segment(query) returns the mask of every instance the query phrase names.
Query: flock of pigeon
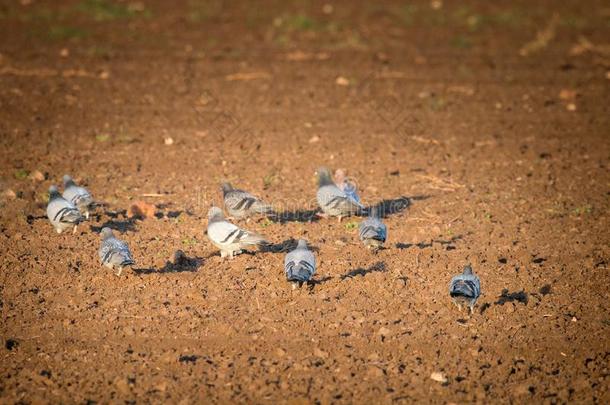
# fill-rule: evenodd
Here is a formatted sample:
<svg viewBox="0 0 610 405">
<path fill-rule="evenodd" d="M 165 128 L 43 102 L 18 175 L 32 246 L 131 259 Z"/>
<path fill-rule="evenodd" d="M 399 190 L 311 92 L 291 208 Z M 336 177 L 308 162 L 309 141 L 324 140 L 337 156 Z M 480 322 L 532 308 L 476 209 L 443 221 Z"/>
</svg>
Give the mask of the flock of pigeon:
<svg viewBox="0 0 610 405">
<path fill-rule="evenodd" d="M 335 175 L 336 183 L 327 168 L 321 168 L 316 172 L 318 180 L 317 201 L 322 212 L 321 216 L 328 216 L 341 218 L 356 215 L 369 215 L 359 225 L 359 236 L 364 245 L 376 252 L 382 248 L 387 236 L 387 227 L 382 221 L 383 214 L 380 207 L 373 207 L 369 209 L 362 205 L 354 185 L 344 177 L 344 173 L 338 170 Z M 89 219 L 89 211 L 95 203 L 91 195 L 85 188 L 78 186 L 69 175 L 63 177 L 64 191 L 61 195 L 56 186 L 49 187 L 49 200 L 47 208 L 47 217 L 58 233 L 70 228 L 75 232 L 78 224 L 85 218 Z M 220 251 L 221 257 L 232 258 L 250 247 L 261 247 L 269 244 L 262 235 L 241 228 L 232 223 L 225 217 L 221 208 L 212 206 L 208 212 L 207 237 Z M 248 192 L 234 188 L 228 183 L 223 183 L 222 188 L 224 205 L 231 218 L 243 218 L 257 214 L 269 215 L 274 213 L 272 206 L 267 204 Z M 287 280 L 293 283 L 293 288 L 311 280 L 316 271 L 316 262 L 314 254 L 308 247 L 306 240 L 300 238 L 295 249 L 286 254 L 284 268 Z M 102 265 L 114 270 L 120 275 L 124 267 L 133 266 L 135 262 L 127 244 L 116 238 L 110 228 L 104 227 L 101 231 L 101 245 L 98 253 Z M 480 281 L 469 264 L 462 272 L 451 279 L 449 286 L 450 295 L 460 310 L 464 304 L 472 311 L 480 293 Z"/>
</svg>

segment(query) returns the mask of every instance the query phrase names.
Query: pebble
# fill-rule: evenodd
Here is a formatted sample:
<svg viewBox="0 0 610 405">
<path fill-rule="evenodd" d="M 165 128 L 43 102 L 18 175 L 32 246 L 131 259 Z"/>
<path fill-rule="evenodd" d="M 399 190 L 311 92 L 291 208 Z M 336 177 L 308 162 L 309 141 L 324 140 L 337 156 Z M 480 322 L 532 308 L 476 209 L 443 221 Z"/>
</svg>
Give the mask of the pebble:
<svg viewBox="0 0 610 405">
<path fill-rule="evenodd" d="M 29 174 L 29 178 L 32 180 L 39 181 L 44 181 L 45 179 L 45 178 L 44 174 L 37 170 L 34 171 Z"/>
<path fill-rule="evenodd" d="M 448 380 L 446 376 L 441 372 L 433 372 L 430 376 L 431 379 L 438 382 L 442 383 L 446 383 Z"/>
<path fill-rule="evenodd" d="M 391 333 L 390 329 L 389 329 L 385 327 L 381 327 L 378 331 L 378 334 L 381 336 L 387 336 Z"/>
<path fill-rule="evenodd" d="M 336 80 L 336 84 L 342 86 L 347 86 L 350 84 L 348 79 L 344 78 L 346 77 L 339 76 Z"/>
<path fill-rule="evenodd" d="M 17 196 L 15 192 L 11 189 L 8 189 L 4 191 L 2 195 L 7 199 L 9 200 L 13 200 L 17 198 Z"/>
</svg>

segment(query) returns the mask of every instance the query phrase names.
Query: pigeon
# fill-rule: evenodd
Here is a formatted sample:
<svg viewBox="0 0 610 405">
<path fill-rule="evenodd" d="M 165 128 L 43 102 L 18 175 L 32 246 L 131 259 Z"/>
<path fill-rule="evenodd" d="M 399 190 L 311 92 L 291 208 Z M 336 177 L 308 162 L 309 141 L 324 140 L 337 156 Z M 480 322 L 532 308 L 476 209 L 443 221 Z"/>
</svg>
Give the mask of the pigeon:
<svg viewBox="0 0 610 405">
<path fill-rule="evenodd" d="M 284 267 L 286 275 L 288 281 L 301 283 L 310 281 L 316 270 L 316 263 L 314 255 L 312 251 L 308 249 L 306 240 L 300 239 L 295 250 L 293 250 L 286 255 L 284 263 Z"/>
<path fill-rule="evenodd" d="M 243 218 L 252 214 L 270 214 L 273 210 L 271 206 L 265 203 L 258 198 L 247 192 L 242 190 L 233 188 L 231 184 L 227 182 L 222 183 L 223 198 L 225 207 L 230 216 L 237 218 Z"/>
<path fill-rule="evenodd" d="M 221 250 L 221 257 L 227 257 L 232 258 L 237 254 L 241 253 L 242 250 L 250 246 L 262 246 L 268 243 L 263 236 L 256 233 L 244 230 L 229 222 L 225 218 L 221 209 L 217 207 L 211 207 L 208 213 L 208 221 L 207 234 L 212 243 Z"/>
<path fill-rule="evenodd" d="M 125 242 L 120 240 L 115 237 L 111 229 L 105 226 L 101 231 L 102 242 L 99 251 L 99 257 L 103 266 L 113 269 L 117 269 L 116 275 L 120 277 L 123 267 L 130 266 L 135 264 L 128 246 Z"/>
<path fill-rule="evenodd" d="M 78 186 L 70 176 L 66 174 L 63 177 L 64 190 L 63 194 L 63 198 L 69 201 L 77 207 L 80 212 L 84 215 L 86 219 L 89 219 L 89 210 L 93 205 L 94 201 L 90 193 L 85 188 Z"/>
<path fill-rule="evenodd" d="M 49 189 L 49 201 L 47 207 L 47 216 L 57 232 L 59 234 L 67 228 L 73 227 L 73 233 L 75 233 L 77 226 L 83 219 L 81 214 L 75 205 L 60 195 L 57 187 L 53 185 Z"/>
<path fill-rule="evenodd" d="M 339 221 L 343 217 L 361 213 L 365 209 L 363 205 L 351 197 L 343 191 L 335 184 L 331 178 L 330 171 L 326 168 L 321 168 L 317 170 L 318 182 L 317 201 L 324 214 L 339 217 Z"/>
<path fill-rule="evenodd" d="M 479 277 L 474 274 L 471 266 L 467 265 L 464 269 L 462 274 L 454 276 L 451 281 L 449 287 L 449 291 L 453 301 L 461 311 L 462 305 L 467 304 L 471 313 L 473 312 L 473 309 L 480 294 L 480 282 Z"/>
<path fill-rule="evenodd" d="M 359 196 L 357 192 L 357 188 L 353 181 L 346 177 L 345 171 L 342 169 L 336 169 L 334 176 L 337 186 L 351 198 L 359 203 L 361 202 Z"/>
<path fill-rule="evenodd" d="M 381 248 L 387 237 L 387 226 L 382 222 L 379 210 L 379 207 L 370 208 L 369 217 L 360 223 L 359 228 L 359 236 L 365 246 L 376 251 Z"/>
</svg>

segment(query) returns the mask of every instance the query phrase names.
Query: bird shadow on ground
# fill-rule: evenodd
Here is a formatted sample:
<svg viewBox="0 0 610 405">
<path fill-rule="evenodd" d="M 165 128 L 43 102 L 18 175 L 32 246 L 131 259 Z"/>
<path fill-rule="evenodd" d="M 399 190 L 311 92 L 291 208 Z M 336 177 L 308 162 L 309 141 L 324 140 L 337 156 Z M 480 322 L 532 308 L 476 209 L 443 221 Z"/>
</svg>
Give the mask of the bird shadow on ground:
<svg viewBox="0 0 610 405">
<path fill-rule="evenodd" d="M 508 302 L 512 302 L 516 301 L 527 305 L 528 301 L 528 294 L 524 291 L 514 292 L 510 293 L 508 289 L 503 289 L 498 301 L 495 302 L 496 305 L 503 305 Z"/>
<path fill-rule="evenodd" d="M 299 222 L 306 223 L 319 221 L 320 217 L 316 215 L 319 211 L 317 208 L 310 210 L 304 209 L 275 213 L 268 215 L 268 218 L 275 222 L 282 224 L 289 222 Z"/>
<path fill-rule="evenodd" d="M 298 240 L 293 238 L 291 238 L 275 244 L 271 243 L 261 246 L 260 250 L 261 252 L 278 253 L 287 253 L 297 248 Z M 316 252 L 319 251 L 319 248 L 308 244 L 308 249 Z"/>
<path fill-rule="evenodd" d="M 116 230 L 122 233 L 129 231 L 135 231 L 136 229 L 135 225 L 137 221 L 134 219 L 127 219 L 123 220 L 111 220 L 107 221 L 100 226 L 90 225 L 90 230 L 97 233 L 101 232 L 102 229 L 106 227 Z"/>
<path fill-rule="evenodd" d="M 395 214 L 399 213 L 405 210 L 410 207 L 413 201 L 423 201 L 431 197 L 427 195 L 419 195 L 410 197 L 406 196 L 401 196 L 396 198 L 390 199 L 385 199 L 367 208 L 363 214 L 370 212 L 371 209 L 376 208 L 382 218 Z"/>
<path fill-rule="evenodd" d="M 309 292 L 311 293 L 315 290 L 316 286 L 323 284 L 327 282 L 333 278 L 334 277 L 329 276 L 325 276 L 318 279 L 312 279 L 307 282 L 307 287 Z"/>
<path fill-rule="evenodd" d="M 453 244 L 458 241 L 463 239 L 463 235 L 457 235 L 447 240 L 433 239 L 429 242 L 409 243 L 405 243 L 399 242 L 395 244 L 395 247 L 399 249 L 406 249 L 410 248 L 414 246 L 420 249 L 429 248 L 427 247 L 432 247 L 434 243 L 438 243 L 438 244 L 447 246 L 449 248 L 450 246 L 453 247 Z"/>
<path fill-rule="evenodd" d="M 163 267 L 158 269 L 152 268 L 134 268 L 133 272 L 140 275 L 157 274 L 172 273 L 193 272 L 197 272 L 203 263 L 204 259 L 200 257 L 187 257 L 185 254 L 174 260 L 174 263 L 167 261 Z"/>
<path fill-rule="evenodd" d="M 358 268 L 350 271 L 339 277 L 342 281 L 349 278 L 353 278 L 357 276 L 364 276 L 370 273 L 377 272 L 383 272 L 387 271 L 386 266 L 384 262 L 377 262 L 367 268 Z"/>
<path fill-rule="evenodd" d="M 26 222 L 30 225 L 32 225 L 34 221 L 38 220 L 47 219 L 47 217 L 46 215 L 36 216 L 29 214 L 31 215 L 27 215 L 26 220 Z"/>
</svg>

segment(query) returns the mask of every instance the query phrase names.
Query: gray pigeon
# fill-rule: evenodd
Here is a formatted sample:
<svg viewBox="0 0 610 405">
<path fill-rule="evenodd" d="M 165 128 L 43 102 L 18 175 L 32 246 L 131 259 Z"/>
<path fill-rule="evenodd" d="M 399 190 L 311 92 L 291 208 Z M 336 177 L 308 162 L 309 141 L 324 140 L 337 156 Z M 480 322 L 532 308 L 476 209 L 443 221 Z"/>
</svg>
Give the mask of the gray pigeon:
<svg viewBox="0 0 610 405">
<path fill-rule="evenodd" d="M 242 250 L 250 246 L 260 246 L 268 244 L 263 236 L 256 233 L 244 230 L 229 222 L 225 219 L 222 210 L 217 207 L 211 207 L 208 213 L 208 220 L 207 235 L 213 244 L 220 249 L 221 257 L 227 257 L 232 258 L 237 254 L 241 253 Z"/>
<path fill-rule="evenodd" d="M 453 301 L 461 311 L 462 305 L 468 305 L 470 312 L 472 313 L 477 300 L 480 295 L 481 290 L 479 277 L 474 274 L 471 266 L 467 265 L 464 269 L 462 274 L 454 276 L 451 281 L 449 287 L 449 291 Z"/>
<path fill-rule="evenodd" d="M 89 217 L 89 209 L 93 206 L 94 201 L 90 193 L 83 187 L 78 186 L 70 176 L 66 174 L 63 177 L 64 190 L 63 194 L 63 198 L 69 201 L 77 207 L 81 214 L 85 214 L 84 215 L 87 220 Z"/>
<path fill-rule="evenodd" d="M 339 221 L 343 217 L 349 216 L 360 213 L 364 210 L 364 206 L 340 189 L 332 180 L 329 170 L 323 167 L 317 170 L 318 181 L 317 201 L 323 212 L 327 215 L 339 217 Z"/>
<path fill-rule="evenodd" d="M 288 253 L 285 258 L 284 265 L 286 276 L 288 281 L 302 283 L 311 280 L 316 270 L 316 263 L 314 255 L 312 251 L 308 249 L 307 242 L 303 239 L 299 239 L 296 249 Z"/>
<path fill-rule="evenodd" d="M 359 224 L 359 238 L 363 241 L 365 246 L 374 250 L 379 250 L 387 239 L 387 226 L 382 222 L 378 207 L 374 207 L 370 209 L 369 217 Z"/>
<path fill-rule="evenodd" d="M 222 183 L 223 198 L 225 207 L 230 216 L 237 218 L 243 218 L 252 214 L 269 214 L 273 212 L 272 207 L 251 194 L 242 190 L 233 188 L 231 184 L 227 182 Z"/>
<path fill-rule="evenodd" d="M 120 277 L 123 267 L 130 266 L 135 264 L 128 246 L 125 242 L 120 240 L 115 237 L 111 229 L 105 226 L 101 231 L 102 242 L 99 251 L 99 257 L 103 266 L 113 269 L 117 269 L 116 275 Z"/>
<path fill-rule="evenodd" d="M 52 185 L 49 189 L 49 199 L 47 207 L 47 216 L 57 233 L 60 233 L 64 230 L 73 227 L 73 233 L 75 233 L 77 226 L 83 219 L 78 209 L 72 203 L 61 196 L 56 186 Z"/>
</svg>

